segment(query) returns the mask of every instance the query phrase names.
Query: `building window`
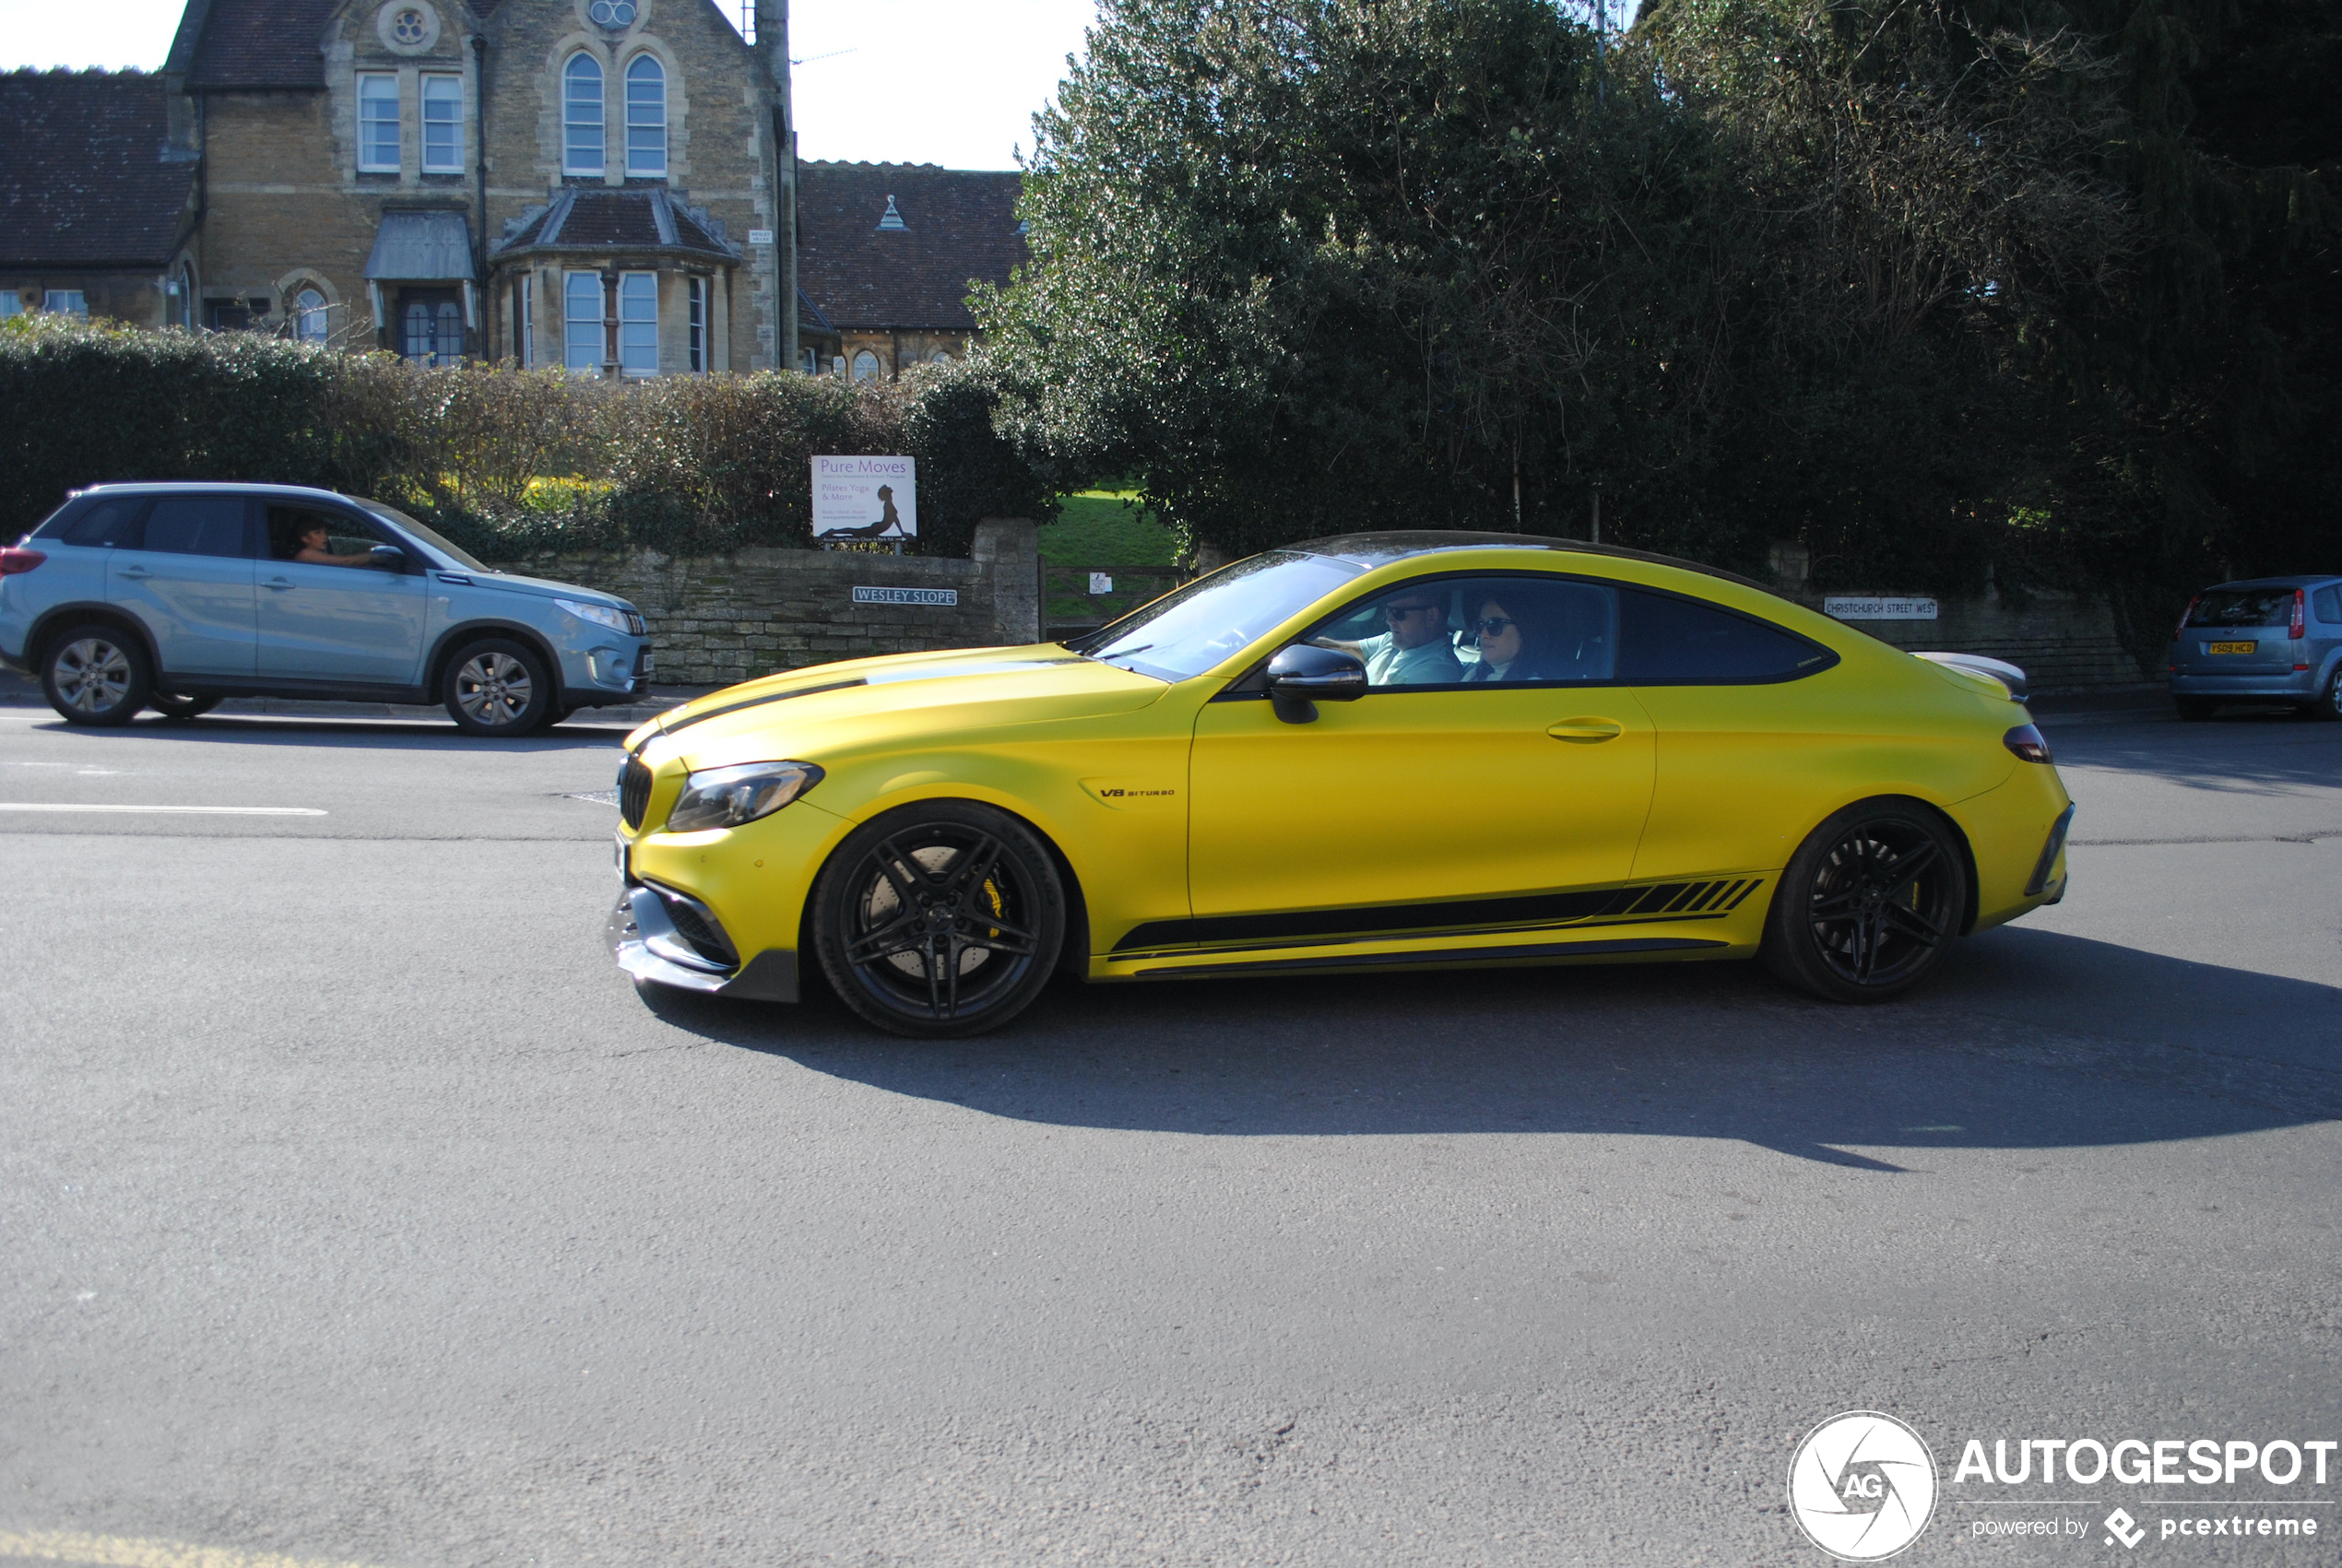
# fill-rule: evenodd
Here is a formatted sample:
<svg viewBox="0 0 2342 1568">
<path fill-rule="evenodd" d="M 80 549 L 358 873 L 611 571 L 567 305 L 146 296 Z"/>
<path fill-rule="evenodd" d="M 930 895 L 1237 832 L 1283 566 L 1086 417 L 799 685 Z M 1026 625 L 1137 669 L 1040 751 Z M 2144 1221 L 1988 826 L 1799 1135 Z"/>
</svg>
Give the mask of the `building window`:
<svg viewBox="0 0 2342 1568">
<path fill-rule="evenodd" d="M 866 349 L 857 353 L 852 360 L 852 379 L 856 382 L 869 381 L 878 379 L 880 372 L 880 362 L 873 352 Z"/>
<path fill-rule="evenodd" d="M 403 321 L 403 353 L 408 360 L 424 365 L 453 365 L 460 360 L 463 347 L 463 325 L 461 307 L 454 299 L 410 301 L 405 308 Z"/>
<path fill-rule="evenodd" d="M 295 335 L 299 340 L 319 345 L 325 344 L 328 337 L 328 306 L 323 293 L 315 288 L 303 288 L 296 295 L 293 303 Z"/>
<path fill-rule="evenodd" d="M 432 74 L 421 78 L 422 138 L 422 171 L 428 173 L 462 173 L 464 165 L 463 92 L 460 77 Z"/>
<path fill-rule="evenodd" d="M 656 376 L 659 371 L 656 311 L 657 305 L 657 277 L 652 273 L 628 273 L 621 277 L 620 287 L 620 361 L 621 373 L 628 376 Z"/>
<path fill-rule="evenodd" d="M 564 322 L 564 366 L 570 370 L 599 374 L 605 360 L 603 287 L 600 275 L 591 272 L 573 272 L 566 275 L 563 307 Z"/>
<path fill-rule="evenodd" d="M 17 290 L 0 290 L 0 319 L 6 319 L 23 313 L 20 293 Z"/>
<path fill-rule="evenodd" d="M 694 277 L 689 280 L 689 368 L 694 373 L 704 373 L 709 368 L 707 351 L 707 279 Z"/>
<path fill-rule="evenodd" d="M 515 280 L 513 293 L 514 356 L 521 369 L 532 368 L 534 363 L 533 274 L 525 274 Z"/>
<path fill-rule="evenodd" d="M 589 175 L 603 173 L 605 165 L 603 76 L 599 64 L 588 54 L 574 55 L 564 69 L 564 140 L 563 169 L 564 174 Z"/>
<path fill-rule="evenodd" d="M 400 123 L 397 79 L 388 74 L 367 74 L 358 77 L 359 113 L 359 168 L 361 171 L 395 173 L 399 171 L 400 143 Z"/>
<path fill-rule="evenodd" d="M 952 357 L 948 350 L 939 348 L 932 354 L 930 362 L 940 364 L 952 362 Z"/>
<path fill-rule="evenodd" d="M 48 312 L 71 315 L 87 320 L 89 313 L 85 291 L 77 289 L 46 289 L 44 293 L 43 309 Z"/>
<path fill-rule="evenodd" d="M 625 71 L 626 108 L 626 172 L 631 176 L 658 177 L 667 174 L 667 135 L 666 78 L 657 60 L 646 54 L 633 60 Z"/>
</svg>

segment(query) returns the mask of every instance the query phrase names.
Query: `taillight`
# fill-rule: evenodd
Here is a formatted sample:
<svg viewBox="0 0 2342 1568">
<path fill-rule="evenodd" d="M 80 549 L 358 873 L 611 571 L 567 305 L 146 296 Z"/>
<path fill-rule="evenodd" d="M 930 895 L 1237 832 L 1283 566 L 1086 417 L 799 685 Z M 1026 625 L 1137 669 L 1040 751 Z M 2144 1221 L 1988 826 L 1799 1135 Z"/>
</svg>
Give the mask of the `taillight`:
<svg viewBox="0 0 2342 1568">
<path fill-rule="evenodd" d="M 2052 754 L 2044 737 L 2034 725 L 2029 724 L 2009 729 L 2003 737 L 2005 746 L 2019 759 L 2030 762 L 2047 764 L 2052 761 Z"/>
<path fill-rule="evenodd" d="M 46 560 L 45 553 L 18 547 L 0 548 L 0 576 L 31 572 Z"/>
<path fill-rule="evenodd" d="M 2182 636 L 2201 600 L 2201 595 L 2192 596 L 2171 635 L 2171 641 L 2175 643 L 2181 641 Z"/>
<path fill-rule="evenodd" d="M 2301 641 L 2305 635 L 2305 590 L 2297 587 L 2293 595 L 2289 628 L 2289 638 Z"/>
</svg>

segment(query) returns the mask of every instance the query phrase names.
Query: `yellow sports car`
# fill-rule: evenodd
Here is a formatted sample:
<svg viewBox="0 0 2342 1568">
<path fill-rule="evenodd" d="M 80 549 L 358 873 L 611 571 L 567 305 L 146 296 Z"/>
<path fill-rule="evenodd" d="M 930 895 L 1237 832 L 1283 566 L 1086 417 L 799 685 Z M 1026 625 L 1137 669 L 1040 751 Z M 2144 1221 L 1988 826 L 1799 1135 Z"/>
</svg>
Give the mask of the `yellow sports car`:
<svg viewBox="0 0 2342 1568">
<path fill-rule="evenodd" d="M 1937 966 L 1952 940 L 2061 898 L 2069 798 L 2026 709 L 1993 677 L 1906 654 L 1738 578 L 1674 560 L 1568 541 L 1496 534 L 1402 533 L 1323 539 L 1245 559 L 1070 643 L 871 658 L 787 672 L 704 697 L 634 731 L 620 774 L 621 896 L 607 932 L 615 959 L 641 983 L 792 1002 L 808 962 L 868 1021 L 907 1036 L 971 1034 L 1013 1019 L 1057 973 L 1111 982 L 1378 968 L 1761 957 L 1780 978 L 1827 997 L 1857 1002 L 1897 995 Z"/>
</svg>

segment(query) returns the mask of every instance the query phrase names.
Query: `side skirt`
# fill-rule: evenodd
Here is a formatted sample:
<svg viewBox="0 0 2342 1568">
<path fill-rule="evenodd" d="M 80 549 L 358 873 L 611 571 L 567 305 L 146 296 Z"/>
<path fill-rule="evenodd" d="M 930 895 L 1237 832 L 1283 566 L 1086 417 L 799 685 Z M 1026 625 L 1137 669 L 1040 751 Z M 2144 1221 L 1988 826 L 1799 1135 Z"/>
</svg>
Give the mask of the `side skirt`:
<svg viewBox="0 0 2342 1568">
<path fill-rule="evenodd" d="M 1352 969 L 1374 969 L 1437 965 L 1482 966 L 1514 961 L 1543 961 L 1578 958 L 1595 959 L 1665 953 L 1721 952 L 1733 945 L 1721 939 L 1650 937 L 1618 938 L 1478 948 L 1461 948 L 1374 954 L 1334 954 L 1313 957 L 1214 962 L 1139 969 L 1132 978 L 1158 980 Z"/>
</svg>

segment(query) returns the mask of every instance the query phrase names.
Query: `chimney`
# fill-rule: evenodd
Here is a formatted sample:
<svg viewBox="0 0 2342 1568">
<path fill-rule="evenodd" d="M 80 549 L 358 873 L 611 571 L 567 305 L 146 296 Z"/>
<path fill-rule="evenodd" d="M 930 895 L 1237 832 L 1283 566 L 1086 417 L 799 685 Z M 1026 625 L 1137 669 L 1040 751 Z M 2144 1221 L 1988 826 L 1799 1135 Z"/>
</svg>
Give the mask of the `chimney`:
<svg viewBox="0 0 2342 1568">
<path fill-rule="evenodd" d="M 754 0 L 756 47 L 764 59 L 774 92 L 774 286 L 780 314 L 775 368 L 796 369 L 798 354 L 796 201 L 796 143 L 791 87 L 787 0 Z"/>
</svg>

